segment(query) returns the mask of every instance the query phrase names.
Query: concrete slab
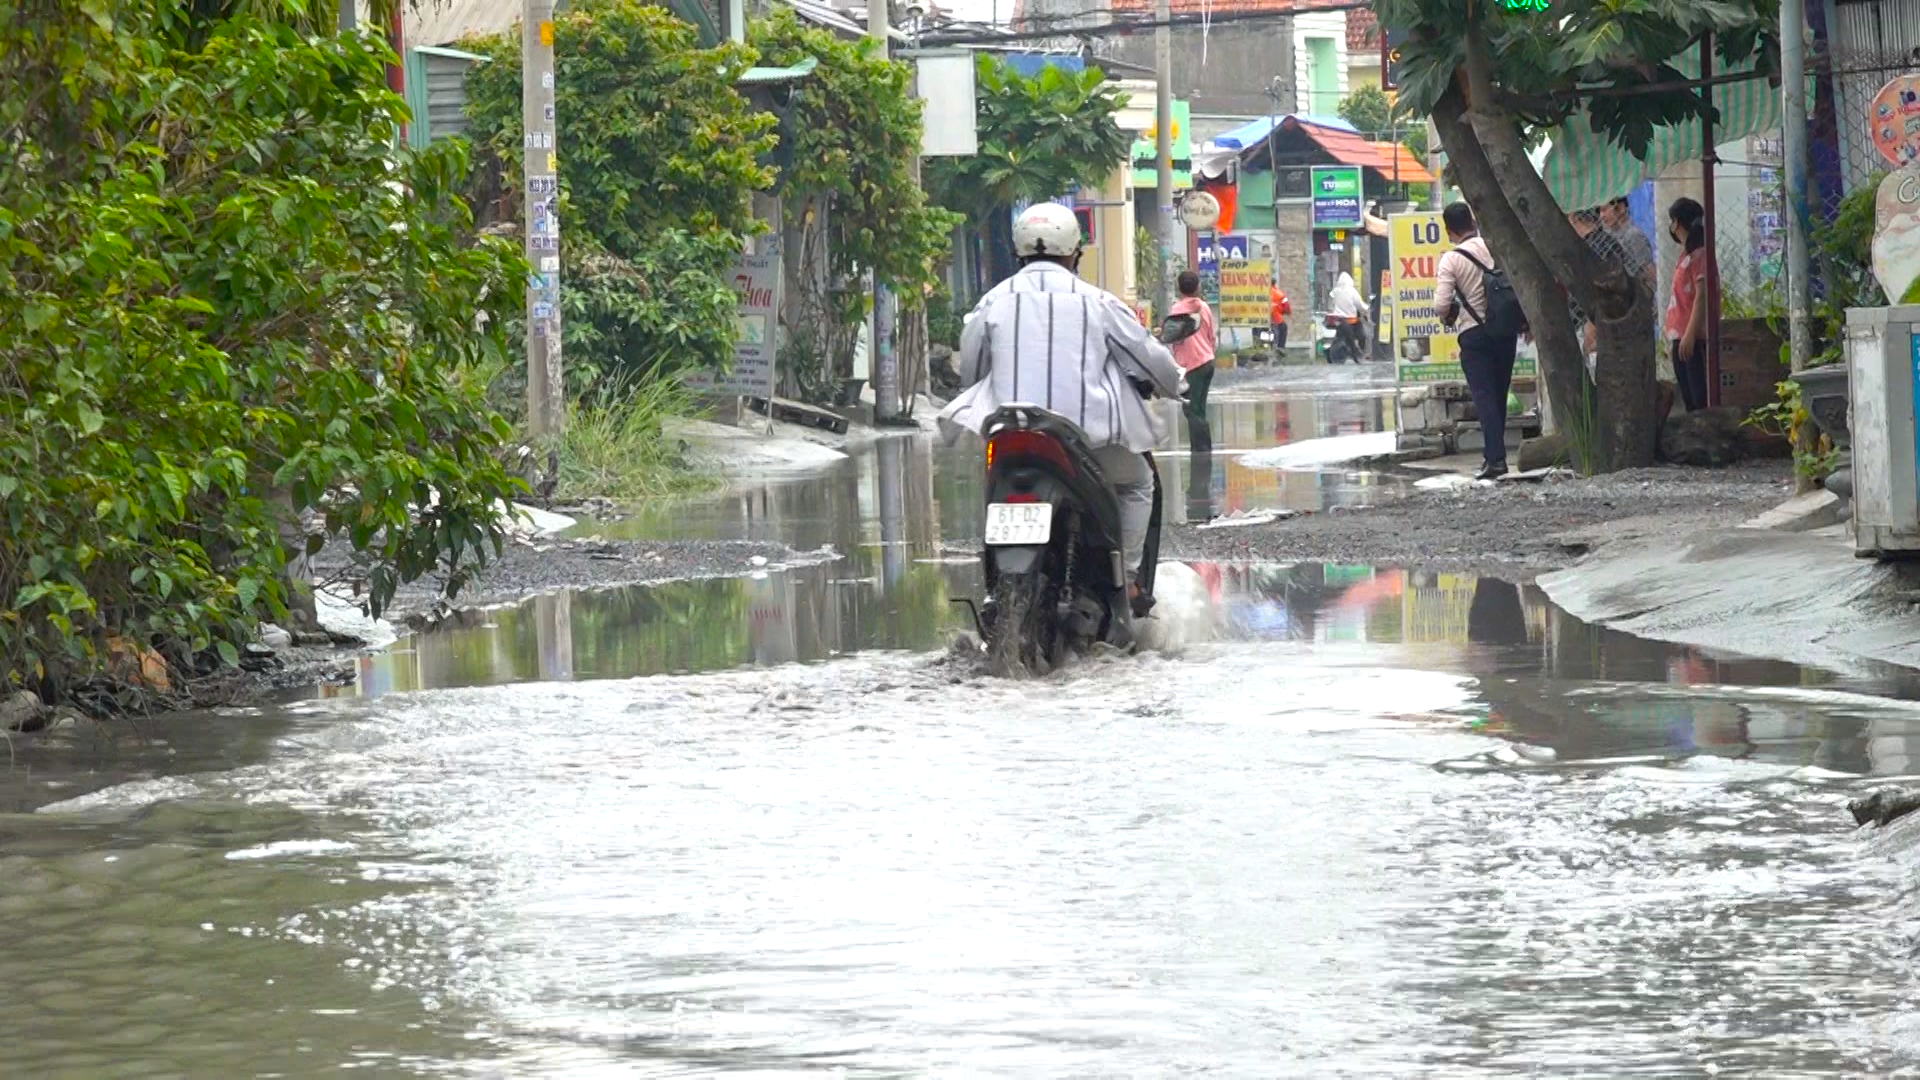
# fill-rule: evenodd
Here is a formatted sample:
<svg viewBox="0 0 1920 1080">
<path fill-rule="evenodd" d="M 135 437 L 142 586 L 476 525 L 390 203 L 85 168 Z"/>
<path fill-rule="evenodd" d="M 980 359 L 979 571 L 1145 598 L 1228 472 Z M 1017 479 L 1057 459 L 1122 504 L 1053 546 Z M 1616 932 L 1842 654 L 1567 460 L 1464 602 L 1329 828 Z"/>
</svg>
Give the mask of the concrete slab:
<svg viewBox="0 0 1920 1080">
<path fill-rule="evenodd" d="M 1390 431 L 1306 440 L 1272 448 L 1248 452 L 1239 456 L 1242 466 L 1257 469 L 1307 470 L 1361 459 L 1378 457 L 1396 452 L 1396 434 Z"/>
<path fill-rule="evenodd" d="M 1806 532 L 1837 525 L 1846 519 L 1848 509 L 1845 502 L 1832 493 L 1822 489 L 1798 496 L 1744 523 L 1741 527 L 1749 529 L 1764 529 L 1791 532 Z"/>
<path fill-rule="evenodd" d="M 1410 461 L 1405 463 L 1407 468 L 1424 472 L 1445 473 L 1454 473 L 1470 476 L 1478 471 L 1484 463 L 1481 455 L 1461 453 L 1433 458 L 1421 461 Z"/>
<path fill-rule="evenodd" d="M 763 427 L 753 430 L 698 420 L 677 419 L 668 422 L 666 429 L 669 434 L 685 440 L 690 446 L 689 456 L 695 464 L 732 478 L 775 476 L 809 472 L 831 467 L 847 459 L 845 452 L 794 433 L 803 430 L 791 425 L 777 424 L 778 434 L 767 436 Z"/>
<path fill-rule="evenodd" d="M 1538 582 L 1552 600 L 1577 617 L 1643 637 L 1850 672 L 1861 671 L 1874 662 L 1920 668 L 1920 610 L 1912 602 L 1917 577 L 1913 568 L 1856 559 L 1844 529 L 1829 528 L 1811 532 L 1735 529 L 1695 534 L 1681 543 L 1612 548 L 1581 566 L 1541 577 Z"/>
</svg>

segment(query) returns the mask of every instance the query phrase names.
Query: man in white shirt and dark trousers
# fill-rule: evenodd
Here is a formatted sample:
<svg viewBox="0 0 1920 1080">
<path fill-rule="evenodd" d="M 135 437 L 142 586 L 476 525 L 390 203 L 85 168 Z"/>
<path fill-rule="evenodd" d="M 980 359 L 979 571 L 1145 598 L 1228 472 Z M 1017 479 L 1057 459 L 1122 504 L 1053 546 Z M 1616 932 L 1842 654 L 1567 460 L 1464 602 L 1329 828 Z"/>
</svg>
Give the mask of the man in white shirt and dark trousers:
<svg viewBox="0 0 1920 1080">
<path fill-rule="evenodd" d="M 1454 203 L 1443 210 L 1443 221 L 1454 248 L 1443 255 L 1438 263 L 1435 307 L 1445 325 L 1457 331 L 1461 365 L 1484 437 L 1484 460 L 1477 479 L 1495 479 L 1507 473 L 1505 440 L 1507 405 L 1512 383 L 1518 333 L 1496 333 L 1489 323 L 1487 276 L 1496 267 L 1484 239 L 1479 235 L 1473 213 L 1466 203 Z"/>
<path fill-rule="evenodd" d="M 1013 239 L 1021 270 L 985 294 L 967 320 L 955 361 L 964 389 L 938 417 L 949 443 L 965 431 L 978 435 L 984 423 L 1004 404 L 1022 402 L 1041 406 L 1077 424 L 1120 502 L 1124 555 L 1130 577 L 1139 570 L 1152 511 L 1155 480 L 1143 453 L 1153 450 L 1163 431 L 1159 415 L 1147 405 L 1148 393 L 1178 399 L 1186 388 L 1183 374 L 1169 349 L 1151 336 L 1124 300 L 1081 279 L 1075 271 L 1084 245 L 1077 218 L 1063 206 L 1043 202 L 1024 212 L 1014 225 Z"/>
</svg>

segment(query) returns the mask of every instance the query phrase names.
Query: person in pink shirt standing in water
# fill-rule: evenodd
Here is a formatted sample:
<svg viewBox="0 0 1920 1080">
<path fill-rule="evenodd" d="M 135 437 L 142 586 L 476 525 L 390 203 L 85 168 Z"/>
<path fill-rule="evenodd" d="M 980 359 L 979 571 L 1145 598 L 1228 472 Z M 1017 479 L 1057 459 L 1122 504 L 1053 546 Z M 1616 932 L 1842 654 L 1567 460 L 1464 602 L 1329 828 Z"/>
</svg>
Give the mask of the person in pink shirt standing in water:
<svg viewBox="0 0 1920 1080">
<path fill-rule="evenodd" d="M 1207 395 L 1216 370 L 1217 320 L 1209 305 L 1200 295 L 1200 278 L 1193 270 L 1181 272 L 1177 280 L 1180 296 L 1172 306 L 1162 338 L 1171 347 L 1175 361 L 1185 373 L 1189 392 L 1183 410 L 1189 422 L 1191 448 L 1196 452 L 1211 451 L 1211 436 L 1207 413 Z"/>
</svg>

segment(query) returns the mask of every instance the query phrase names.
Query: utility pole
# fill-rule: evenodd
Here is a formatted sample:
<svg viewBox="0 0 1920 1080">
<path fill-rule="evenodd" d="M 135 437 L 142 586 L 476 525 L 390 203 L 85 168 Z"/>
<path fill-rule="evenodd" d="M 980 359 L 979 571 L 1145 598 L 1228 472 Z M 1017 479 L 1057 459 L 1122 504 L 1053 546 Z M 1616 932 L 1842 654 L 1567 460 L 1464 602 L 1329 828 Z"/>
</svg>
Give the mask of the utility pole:
<svg viewBox="0 0 1920 1080">
<path fill-rule="evenodd" d="M 1171 13 L 1170 0 L 1155 0 L 1155 56 L 1156 102 L 1155 106 L 1157 189 L 1154 237 L 1158 250 L 1158 280 L 1156 284 L 1153 315 L 1156 320 L 1164 320 L 1171 307 L 1169 271 L 1173 234 L 1172 107 L 1172 54 L 1170 25 Z"/>
<path fill-rule="evenodd" d="M 523 170 L 526 225 L 525 254 L 534 271 L 529 281 L 527 300 L 527 371 L 529 432 L 536 443 L 548 443 L 562 433 L 565 417 L 560 314 L 560 262 L 558 206 L 553 0 L 523 0 Z"/>
<path fill-rule="evenodd" d="M 1808 143 L 1804 61 L 1805 0 L 1782 0 L 1780 7 L 1780 29 L 1783 108 L 1783 161 L 1786 203 L 1786 248 L 1791 372 L 1803 372 L 1811 358 L 1809 253 L 1806 230 L 1809 212 L 1807 167 Z"/>
<path fill-rule="evenodd" d="M 874 278 L 871 345 L 870 352 L 875 397 L 874 418 L 876 422 L 890 421 L 898 417 L 901 411 L 900 377 L 895 315 L 891 291 Z M 890 57 L 890 0 L 868 0 L 868 34 L 876 43 L 876 54 L 884 60 Z"/>
</svg>

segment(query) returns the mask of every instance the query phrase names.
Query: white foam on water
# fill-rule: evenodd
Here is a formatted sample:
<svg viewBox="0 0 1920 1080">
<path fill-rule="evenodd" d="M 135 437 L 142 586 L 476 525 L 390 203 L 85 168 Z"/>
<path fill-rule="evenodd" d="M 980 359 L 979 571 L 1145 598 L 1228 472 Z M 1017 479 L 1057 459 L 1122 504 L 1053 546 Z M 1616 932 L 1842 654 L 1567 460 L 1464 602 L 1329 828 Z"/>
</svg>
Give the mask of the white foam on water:
<svg viewBox="0 0 1920 1080">
<path fill-rule="evenodd" d="M 119 784 L 38 808 L 36 812 L 48 815 L 132 811 L 161 802 L 191 797 L 202 793 L 202 786 L 192 778 L 162 777 Z"/>
<path fill-rule="evenodd" d="M 353 845 L 339 841 L 314 839 L 279 841 L 227 852 L 225 858 L 229 860 L 242 861 L 345 852 L 355 850 Z"/>
<path fill-rule="evenodd" d="M 1151 616 L 1140 621 L 1137 630 L 1142 648 L 1168 655 L 1178 655 L 1191 645 L 1216 638 L 1220 622 L 1220 611 L 1212 602 L 1205 584 L 1197 572 L 1185 563 L 1169 562 L 1158 566 L 1154 587 L 1155 608 Z"/>
</svg>

